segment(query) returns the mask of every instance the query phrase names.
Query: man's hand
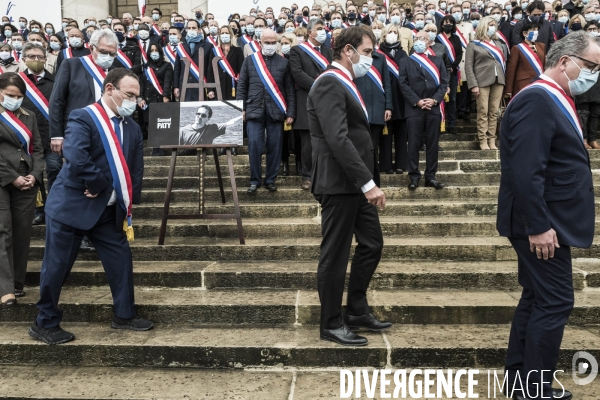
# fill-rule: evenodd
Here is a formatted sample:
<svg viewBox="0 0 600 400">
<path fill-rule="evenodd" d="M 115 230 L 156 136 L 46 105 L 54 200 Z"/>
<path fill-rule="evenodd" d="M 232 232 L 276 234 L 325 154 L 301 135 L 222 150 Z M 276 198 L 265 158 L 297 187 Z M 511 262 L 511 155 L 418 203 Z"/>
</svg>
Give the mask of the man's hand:
<svg viewBox="0 0 600 400">
<path fill-rule="evenodd" d="M 379 188 L 376 186 L 369 190 L 368 192 L 364 193 L 369 203 L 377 207 L 381 210 L 383 210 L 385 206 L 386 202 L 385 195 L 383 191 Z"/>
<path fill-rule="evenodd" d="M 474 97 L 477 98 L 479 95 L 480 94 L 479 87 L 473 87 L 471 90 Z"/>
<path fill-rule="evenodd" d="M 547 260 L 554 257 L 555 248 L 560 248 L 557 237 L 556 233 L 552 228 L 550 230 L 544 233 L 536 235 L 529 235 L 530 246 L 530 250 L 536 253 L 538 259 L 542 259 Z"/>
<path fill-rule="evenodd" d="M 147 104 L 145 100 L 141 100 L 138 104 L 138 106 L 142 109 L 146 109 L 144 108 L 148 105 Z"/>
<path fill-rule="evenodd" d="M 175 88 L 174 91 L 174 96 L 177 98 L 179 98 L 180 94 L 180 90 L 179 88 Z"/>
<path fill-rule="evenodd" d="M 33 185 L 30 185 L 30 183 L 25 177 L 21 176 L 20 176 L 12 182 L 13 185 L 21 191 L 30 190 Z"/>
<path fill-rule="evenodd" d="M 166 103 L 170 102 L 170 98 L 168 97 L 164 97 L 163 95 L 163 102 Z"/>
<path fill-rule="evenodd" d="M 54 153 L 61 154 L 64 140 L 62 138 L 60 139 L 51 139 L 51 146 L 50 144 L 51 149 Z"/>
<path fill-rule="evenodd" d="M 87 188 L 84 193 L 85 196 L 89 198 L 95 198 L 99 195 L 97 194 L 91 194 Z"/>
<path fill-rule="evenodd" d="M 286 124 L 291 125 L 293 124 L 294 120 L 295 119 L 291 117 L 287 117 L 285 121 Z"/>
<path fill-rule="evenodd" d="M 209 91 L 207 94 L 207 97 L 210 99 L 214 99 L 215 97 L 215 93 L 213 91 Z"/>
<path fill-rule="evenodd" d="M 385 110 L 384 118 L 384 122 L 385 120 L 386 122 L 390 120 L 391 120 L 392 115 L 392 111 L 390 110 Z"/>
<path fill-rule="evenodd" d="M 28 175 L 24 177 L 28 182 L 31 188 L 35 185 L 36 181 L 36 178 L 32 175 Z"/>
</svg>

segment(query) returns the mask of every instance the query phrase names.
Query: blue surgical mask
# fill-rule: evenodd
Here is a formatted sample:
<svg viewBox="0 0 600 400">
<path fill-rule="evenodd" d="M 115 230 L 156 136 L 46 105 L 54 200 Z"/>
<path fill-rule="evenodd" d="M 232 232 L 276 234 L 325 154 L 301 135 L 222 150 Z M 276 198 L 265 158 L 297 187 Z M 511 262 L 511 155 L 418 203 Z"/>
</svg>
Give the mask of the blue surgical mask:
<svg viewBox="0 0 600 400">
<path fill-rule="evenodd" d="M 430 41 L 435 41 L 437 34 L 434 32 L 429 32 Z"/>
<path fill-rule="evenodd" d="M 496 33 L 496 27 L 494 26 L 489 26 L 488 29 L 487 34 L 490 38 L 491 37 Z"/>
<path fill-rule="evenodd" d="M 94 60 L 97 65 L 106 70 L 112 66 L 115 57 L 113 57 L 108 54 L 99 54 L 97 59 Z"/>
<path fill-rule="evenodd" d="M 473 28 L 477 28 L 479 21 L 480 20 L 471 20 L 471 25 L 472 23 Z"/>
<path fill-rule="evenodd" d="M 78 37 L 72 37 L 68 39 L 69 45 L 72 47 L 77 48 L 81 47 L 82 43 L 82 39 Z"/>
<path fill-rule="evenodd" d="M 418 21 L 416 21 L 415 24 L 416 29 L 423 29 L 424 25 L 424 21 L 420 20 Z"/>
<path fill-rule="evenodd" d="M 331 24 L 333 28 L 340 28 L 342 24 L 342 21 L 339 19 L 336 19 L 332 20 Z"/>
<path fill-rule="evenodd" d="M 527 39 L 530 41 L 535 42 L 537 39 L 538 35 L 538 31 L 530 31 L 527 36 Z"/>
<path fill-rule="evenodd" d="M 246 31 L 248 35 L 252 36 L 254 34 L 255 30 L 254 26 L 252 25 L 246 25 Z"/>
<path fill-rule="evenodd" d="M 349 57 L 353 70 L 355 77 L 360 77 L 365 76 L 372 66 L 373 60 L 371 57 L 360 55 L 359 61 L 356 64 L 352 62 L 351 58 Z M 359 54 L 357 50 L 353 46 L 353 50 L 358 54 Z"/>
<path fill-rule="evenodd" d="M 278 24 L 281 26 L 284 26 L 287 21 L 287 19 L 282 19 L 284 18 L 278 20 Z"/>
<path fill-rule="evenodd" d="M 151 59 L 155 61 L 158 61 L 160 57 L 160 53 L 158 52 L 151 52 L 150 55 Z"/>
<path fill-rule="evenodd" d="M 182 30 L 184 27 L 184 23 L 180 22 L 176 22 L 172 25 L 176 28 L 180 30 Z"/>
<path fill-rule="evenodd" d="M 392 24 L 399 25 L 401 21 L 401 17 L 398 15 L 393 15 L 395 16 L 391 16 L 390 21 Z"/>
<path fill-rule="evenodd" d="M 569 79 L 565 71 L 563 71 L 568 80 L 568 85 L 571 95 L 571 96 L 575 96 L 580 95 L 586 92 L 596 83 L 598 79 L 599 73 L 593 73 L 588 69 L 579 67 L 569 56 L 569 58 L 580 70 L 578 78 L 574 80 Z"/>
<path fill-rule="evenodd" d="M 152 13 L 152 18 L 154 21 L 158 21 L 160 19 L 160 15 L 155 13 L 153 15 Z"/>
<path fill-rule="evenodd" d="M 385 23 L 386 21 L 386 15 L 384 14 L 379 14 L 377 17 L 377 18 L 380 22 Z"/>
<path fill-rule="evenodd" d="M 285 32 L 289 33 L 293 33 L 295 29 L 294 27 L 289 27 L 285 29 Z"/>
<path fill-rule="evenodd" d="M 20 108 L 22 104 L 23 100 L 23 98 L 18 99 L 18 100 L 13 98 L 6 95 L 4 95 L 4 101 L 0 103 L 4 108 L 8 110 L 13 112 Z"/>
<path fill-rule="evenodd" d="M 46 28 L 46 33 L 49 35 L 53 34 L 53 29 L 51 28 Z"/>
<path fill-rule="evenodd" d="M 324 29 L 322 29 L 318 31 L 317 32 L 316 40 L 320 43 L 324 43 L 327 38 L 327 34 L 325 30 Z"/>
<path fill-rule="evenodd" d="M 413 47 L 414 51 L 419 54 L 423 54 L 426 50 L 427 48 L 427 44 L 424 42 L 419 40 L 414 42 Z"/>
<path fill-rule="evenodd" d="M 9 38 L 12 37 L 12 30 L 5 30 L 4 33 L 5 37 Z"/>
<path fill-rule="evenodd" d="M 50 48 L 51 46 L 52 50 L 56 50 L 54 51 L 61 49 L 61 47 L 62 47 L 60 43 L 52 42 L 50 42 Z"/>
<path fill-rule="evenodd" d="M 456 21 L 458 23 L 462 18 L 463 14 L 460 12 L 454 12 L 452 15 Z"/>
<path fill-rule="evenodd" d="M 115 91 L 117 91 L 122 100 L 122 105 L 120 106 L 119 107 L 111 96 L 111 99 L 116 106 L 118 115 L 122 117 L 127 117 L 131 115 L 135 112 L 137 105 L 135 102 L 125 99 L 124 100 L 120 92 L 120 91 L 115 88 Z"/>
<path fill-rule="evenodd" d="M 169 40 L 170 44 L 174 44 L 173 45 L 178 43 L 179 41 L 178 37 L 175 35 L 169 35 Z"/>
</svg>

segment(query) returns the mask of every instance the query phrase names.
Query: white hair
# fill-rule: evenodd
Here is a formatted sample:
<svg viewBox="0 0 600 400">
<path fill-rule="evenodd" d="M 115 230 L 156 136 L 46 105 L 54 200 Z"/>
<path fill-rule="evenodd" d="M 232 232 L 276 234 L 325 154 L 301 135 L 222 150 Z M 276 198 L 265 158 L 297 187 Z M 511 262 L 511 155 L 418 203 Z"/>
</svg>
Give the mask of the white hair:
<svg viewBox="0 0 600 400">
<path fill-rule="evenodd" d="M 118 39 L 115 33 L 109 29 L 102 29 L 98 30 L 95 30 L 90 39 L 88 43 L 92 46 L 97 47 L 99 41 L 103 38 L 105 38 L 108 45 L 114 45 L 116 48 L 118 45 Z"/>
</svg>

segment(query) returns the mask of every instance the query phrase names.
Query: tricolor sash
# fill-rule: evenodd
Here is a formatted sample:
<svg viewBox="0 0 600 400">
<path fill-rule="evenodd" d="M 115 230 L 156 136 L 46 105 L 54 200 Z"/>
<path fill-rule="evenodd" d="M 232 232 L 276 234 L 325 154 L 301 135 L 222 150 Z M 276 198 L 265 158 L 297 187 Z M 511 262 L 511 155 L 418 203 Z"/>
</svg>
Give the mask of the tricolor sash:
<svg viewBox="0 0 600 400">
<path fill-rule="evenodd" d="M 539 79 L 524 88 L 511 100 L 511 102 L 522 93 L 535 88 L 543 89 L 550 97 L 566 117 L 582 139 L 583 139 L 583 133 L 573 99 L 566 94 L 565 91 L 554 83 L 543 79 Z"/>
<path fill-rule="evenodd" d="M 439 10 L 437 10 L 436 13 L 437 16 L 441 18 L 445 17 L 446 15 L 445 11 Z"/>
<path fill-rule="evenodd" d="M 414 23 L 412 22 L 408 22 L 407 25 L 408 28 L 412 30 L 416 29 L 416 27 Z"/>
<path fill-rule="evenodd" d="M 18 55 L 16 50 L 13 50 L 13 57 L 15 61 L 19 62 L 20 60 L 20 59 L 19 55 Z"/>
<path fill-rule="evenodd" d="M 70 47 L 68 47 L 62 51 L 63 53 L 63 57 L 65 60 L 73 57 L 72 48 Z"/>
<path fill-rule="evenodd" d="M 3 74 L 5 72 L 3 68 L 1 66 L 0 68 L 0 74 Z"/>
<path fill-rule="evenodd" d="M 399 67 L 394 60 L 385 53 L 379 50 L 378 50 L 381 54 L 385 56 L 386 59 L 389 72 L 393 75 L 398 79 L 399 77 Z"/>
<path fill-rule="evenodd" d="M 256 52 L 260 52 L 261 48 L 260 44 L 256 40 L 252 40 L 252 41 L 248 43 L 248 44 L 252 51 L 256 53 Z"/>
<path fill-rule="evenodd" d="M 460 39 L 461 45 L 464 49 L 465 48 L 468 46 L 468 42 L 462 33 L 457 26 L 455 34 Z"/>
<path fill-rule="evenodd" d="M 374 82 L 377 87 L 381 92 L 385 93 L 385 91 L 382 82 L 382 77 L 380 73 L 375 67 L 374 65 L 371 65 L 371 67 L 367 73 L 367 76 Z"/>
<path fill-rule="evenodd" d="M 163 89 L 158 80 L 156 75 L 154 71 L 151 67 L 147 67 L 144 72 L 146 77 L 149 82 L 151 82 L 154 87 L 160 95 L 163 95 Z"/>
<path fill-rule="evenodd" d="M 217 47 L 218 45 L 217 39 L 216 41 L 211 35 L 208 35 L 206 38 L 208 42 L 212 44 L 213 46 Z"/>
<path fill-rule="evenodd" d="M 349 27 L 349 25 L 348 24 L 344 22 L 344 24 L 343 22 L 341 26 L 343 26 L 341 27 L 345 29 Z"/>
<path fill-rule="evenodd" d="M 249 36 L 246 34 L 245 34 L 241 37 L 244 44 L 248 44 L 254 40 Z"/>
<path fill-rule="evenodd" d="M 305 17 L 303 17 L 303 23 L 307 25 L 309 22 L 309 20 Z"/>
<path fill-rule="evenodd" d="M 252 55 L 250 56 L 256 69 L 258 74 L 262 81 L 267 91 L 270 95 L 282 113 L 285 114 L 287 111 L 287 105 L 285 99 L 273 77 L 270 72 L 267 68 L 263 57 L 261 52 L 257 51 Z"/>
<path fill-rule="evenodd" d="M 412 31 L 413 38 L 418 34 L 418 30 L 414 29 Z"/>
<path fill-rule="evenodd" d="M 318 76 L 314 83 L 326 76 L 331 76 L 337 79 L 349 90 L 351 94 L 361 106 L 363 110 L 366 119 L 369 120 L 367 109 L 365 104 L 356 86 L 353 81 L 349 80 L 346 75 L 340 71 L 332 69 L 329 69 Z"/>
<path fill-rule="evenodd" d="M 179 43 L 176 48 L 176 50 L 180 58 L 185 58 L 189 59 L 190 63 L 190 72 L 195 79 L 200 80 L 199 69 L 197 65 L 193 59 L 189 55 L 183 45 L 183 43 Z"/>
<path fill-rule="evenodd" d="M 98 103 L 95 103 L 84 108 L 92 118 L 100 134 L 113 179 L 113 186 L 116 193 L 117 202 L 126 213 L 127 217 L 127 225 L 131 228 L 132 206 L 132 198 L 133 192 L 131 178 L 127 163 L 124 155 L 120 139 L 116 134 L 112 122 L 109 118 L 103 106 Z"/>
<path fill-rule="evenodd" d="M 490 54 L 501 66 L 503 71 L 505 70 L 505 63 L 504 56 L 500 48 L 497 47 L 497 46 L 490 42 L 486 42 L 478 40 L 474 40 L 473 43 L 487 50 Z"/>
<path fill-rule="evenodd" d="M 128 69 L 131 69 L 133 65 L 131 61 L 124 52 L 120 49 L 119 50 L 118 48 L 116 57 L 123 66 Z"/>
<path fill-rule="evenodd" d="M 310 56 L 313 61 L 322 69 L 320 70 L 325 70 L 329 64 L 329 61 L 321 53 L 316 51 L 312 45 L 306 42 L 299 45 L 300 50 L 301 49 Z"/>
<path fill-rule="evenodd" d="M 21 142 L 26 153 L 29 155 L 33 154 L 33 135 L 31 131 L 27 128 L 23 122 L 18 119 L 14 113 L 8 110 L 3 111 L 5 112 L 0 113 L 0 122 L 2 122 L 9 126 L 13 131 Z"/>
<path fill-rule="evenodd" d="M 436 56 L 436 54 L 432 48 L 430 47 L 428 47 L 425 52 L 426 55 L 432 56 Z"/>
<path fill-rule="evenodd" d="M 440 42 L 446 49 L 446 53 L 451 63 L 454 63 L 456 59 L 456 53 L 454 48 L 452 44 L 449 40 L 445 35 L 445 34 L 442 33 L 437 35 L 437 37 Z"/>
<path fill-rule="evenodd" d="M 49 104 L 46 98 L 39 90 L 36 86 L 34 82 L 32 82 L 25 72 L 19 72 L 19 74 L 23 80 L 26 86 L 26 96 L 30 99 L 49 122 Z"/>
<path fill-rule="evenodd" d="M 167 58 L 172 65 L 173 66 L 175 65 L 176 59 L 176 50 L 173 49 L 171 45 L 166 45 L 164 49 L 164 52 Z"/>
<path fill-rule="evenodd" d="M 91 75 L 99 89 L 99 92 L 102 92 L 103 82 L 106 76 L 106 72 L 101 68 L 95 64 L 93 60 L 92 55 L 89 55 L 84 57 L 79 57 L 82 63 L 87 72 Z"/>
<path fill-rule="evenodd" d="M 146 64 L 148 63 L 148 58 L 146 52 L 143 47 L 142 42 L 141 40 L 138 40 L 138 44 L 142 57 L 143 63 Z"/>
<path fill-rule="evenodd" d="M 539 57 L 529 46 L 524 43 L 519 43 L 517 46 L 521 52 L 522 52 L 529 63 L 538 76 L 543 73 L 543 67 L 541 61 Z"/>
<path fill-rule="evenodd" d="M 495 32 L 500 39 L 506 45 L 508 54 L 510 54 L 510 46 L 508 41 L 504 34 L 500 31 Z"/>
<path fill-rule="evenodd" d="M 423 68 L 431 75 L 438 86 L 440 85 L 441 81 L 441 77 L 440 72 L 436 65 L 426 56 L 419 54 L 415 52 L 409 57 L 416 62 Z"/>
<path fill-rule="evenodd" d="M 514 20 L 510 21 L 510 24 L 514 26 L 519 21 L 517 20 L 512 19 Z"/>
<path fill-rule="evenodd" d="M 238 75 L 236 75 L 232 68 L 223 51 L 220 46 L 216 46 L 214 47 L 213 48 L 213 52 L 216 57 L 220 57 L 221 59 L 219 62 L 219 64 L 224 71 L 233 79 L 236 80 L 238 79 Z"/>
<path fill-rule="evenodd" d="M 153 24 L 152 27 L 153 31 L 159 36 L 162 36 L 162 32 L 159 29 L 156 24 Z"/>
</svg>

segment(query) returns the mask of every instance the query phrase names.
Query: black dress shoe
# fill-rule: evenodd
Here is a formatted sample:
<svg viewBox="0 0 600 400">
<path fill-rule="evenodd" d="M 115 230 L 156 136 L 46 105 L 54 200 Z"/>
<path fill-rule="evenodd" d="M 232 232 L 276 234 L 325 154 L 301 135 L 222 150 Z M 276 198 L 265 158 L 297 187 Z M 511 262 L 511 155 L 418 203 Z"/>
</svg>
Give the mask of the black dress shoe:
<svg viewBox="0 0 600 400">
<path fill-rule="evenodd" d="M 257 193 L 258 186 L 253 184 L 252 185 L 251 184 L 247 190 L 247 193 L 253 195 Z"/>
<path fill-rule="evenodd" d="M 28 332 L 30 336 L 47 344 L 53 345 L 65 343 L 71 341 L 76 337 L 73 334 L 64 330 L 59 326 L 47 329 L 38 327 L 35 321 L 31 326 Z"/>
<path fill-rule="evenodd" d="M 445 133 L 452 134 L 456 134 L 456 128 L 454 127 L 446 127 L 446 129 Z"/>
<path fill-rule="evenodd" d="M 426 146 L 424 143 L 419 150 L 422 151 L 426 151 Z"/>
<path fill-rule="evenodd" d="M 414 190 L 418 187 L 419 181 L 417 180 L 411 180 L 408 186 L 409 191 L 410 190 Z"/>
<path fill-rule="evenodd" d="M 334 342 L 342 345 L 355 346 L 364 346 L 368 344 L 368 339 L 360 336 L 352 332 L 346 324 L 340 328 L 334 329 L 320 329 L 320 338 L 323 340 L 333 341 Z"/>
<path fill-rule="evenodd" d="M 44 225 L 45 223 L 45 214 L 43 213 L 39 213 L 41 214 L 36 214 L 32 222 L 32 225 Z"/>
<path fill-rule="evenodd" d="M 95 252 L 96 250 L 92 243 L 86 238 L 84 238 L 81 243 L 80 247 L 80 251 L 85 252 Z"/>
<path fill-rule="evenodd" d="M 265 188 L 270 192 L 276 192 L 277 190 L 277 186 L 276 188 L 275 184 L 271 183 L 272 184 L 265 184 Z"/>
<path fill-rule="evenodd" d="M 289 176 L 289 163 L 288 161 L 284 161 L 283 164 L 283 168 L 282 175 L 285 176 Z"/>
<path fill-rule="evenodd" d="M 402 174 L 405 172 L 401 169 L 396 169 L 396 174 Z"/>
<path fill-rule="evenodd" d="M 381 331 L 389 328 L 392 326 L 392 322 L 383 321 L 379 321 L 374 317 L 372 313 L 370 313 L 360 316 L 354 316 L 346 314 L 344 317 L 345 323 L 352 329 L 358 329 L 363 328 L 372 331 Z"/>
<path fill-rule="evenodd" d="M 563 394 L 563 389 L 554 389 L 553 387 L 552 392 L 552 399 L 563 400 L 571 400 L 573 397 L 571 392 L 566 390 L 565 389 Z"/>
<path fill-rule="evenodd" d="M 26 293 L 25 294 L 24 290 L 20 289 L 15 289 L 14 292 L 15 297 L 19 298 L 20 297 L 24 297 Z"/>
<path fill-rule="evenodd" d="M 145 331 L 149 330 L 153 328 L 153 322 L 149 321 L 138 316 L 128 319 L 122 319 L 114 316 L 111 325 L 112 329 L 128 329 L 136 331 Z"/>
<path fill-rule="evenodd" d="M 427 181 L 425 184 L 426 187 L 432 187 L 436 189 L 437 190 L 443 189 L 445 186 L 444 184 L 436 180 L 429 180 L 431 181 Z"/>
<path fill-rule="evenodd" d="M 302 168 L 301 163 L 298 159 L 296 162 L 296 166 L 295 171 L 296 171 L 296 175 L 302 175 Z"/>
<path fill-rule="evenodd" d="M 390 170 L 386 170 L 385 173 L 386 174 L 394 174 L 394 170 L 392 169 L 388 169 Z"/>
</svg>

